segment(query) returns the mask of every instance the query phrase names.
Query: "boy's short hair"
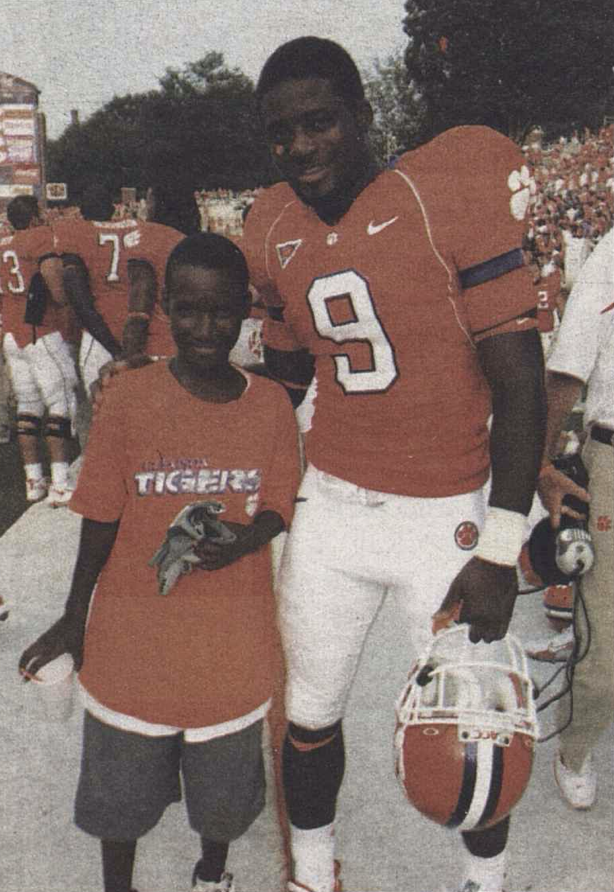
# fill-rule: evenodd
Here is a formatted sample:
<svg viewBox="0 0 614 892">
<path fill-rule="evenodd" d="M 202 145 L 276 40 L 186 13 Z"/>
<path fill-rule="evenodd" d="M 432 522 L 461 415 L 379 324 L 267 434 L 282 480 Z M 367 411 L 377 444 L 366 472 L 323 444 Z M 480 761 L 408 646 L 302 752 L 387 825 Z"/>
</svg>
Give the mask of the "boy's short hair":
<svg viewBox="0 0 614 892">
<path fill-rule="evenodd" d="M 28 228 L 32 219 L 37 218 L 40 214 L 39 206 L 37 198 L 32 195 L 22 195 L 14 197 L 8 204 L 6 211 L 8 221 L 15 230 L 23 230 Z"/>
<path fill-rule="evenodd" d="M 178 243 L 168 257 L 165 272 L 165 290 L 168 296 L 172 273 L 178 266 L 192 266 L 218 270 L 226 270 L 236 275 L 247 291 L 249 284 L 249 274 L 246 260 L 242 252 L 234 242 L 224 236 L 211 232 L 200 232 L 187 237 Z"/>
<path fill-rule="evenodd" d="M 335 93 L 346 100 L 358 102 L 365 98 L 364 88 L 358 68 L 349 53 L 342 47 L 333 41 L 313 36 L 305 36 L 290 41 L 277 48 L 266 61 L 260 75 L 256 89 L 257 101 L 259 105 L 267 93 L 281 82 L 292 79 L 299 80 L 321 78 L 329 80 Z"/>
</svg>

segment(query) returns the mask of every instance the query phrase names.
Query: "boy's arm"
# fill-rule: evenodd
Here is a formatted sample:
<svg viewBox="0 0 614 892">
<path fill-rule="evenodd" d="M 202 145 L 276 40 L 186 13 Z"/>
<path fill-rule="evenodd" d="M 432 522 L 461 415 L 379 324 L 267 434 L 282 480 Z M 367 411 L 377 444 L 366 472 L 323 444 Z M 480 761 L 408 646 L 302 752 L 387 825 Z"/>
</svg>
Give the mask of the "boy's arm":
<svg viewBox="0 0 614 892">
<path fill-rule="evenodd" d="M 74 660 L 75 669 L 79 670 L 83 661 L 83 646 L 85 629 L 91 597 L 99 575 L 111 552 L 116 538 L 119 521 L 109 522 L 100 522 L 84 518 L 82 522 L 79 547 L 70 590 L 62 617 L 55 623 L 24 651 L 19 662 L 19 670 L 26 680 L 35 675 L 45 665 L 65 652 L 70 653 Z"/>
</svg>

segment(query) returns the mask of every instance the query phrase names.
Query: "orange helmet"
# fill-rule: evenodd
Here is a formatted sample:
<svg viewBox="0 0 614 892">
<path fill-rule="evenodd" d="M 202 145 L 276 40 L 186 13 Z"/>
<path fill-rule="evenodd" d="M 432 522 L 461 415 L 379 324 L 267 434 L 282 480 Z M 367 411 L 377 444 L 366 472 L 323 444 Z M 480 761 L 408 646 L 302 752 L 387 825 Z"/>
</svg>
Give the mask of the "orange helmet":
<svg viewBox="0 0 614 892">
<path fill-rule="evenodd" d="M 415 665 L 397 703 L 397 719 L 394 743 L 396 775 L 409 802 L 427 817 L 444 826 L 464 831 L 485 828 L 503 819 L 519 801 L 529 781 L 538 731 L 533 692 L 523 648 L 511 634 L 491 644 L 470 642 L 467 625 L 457 625 L 438 633 L 427 652 Z"/>
</svg>

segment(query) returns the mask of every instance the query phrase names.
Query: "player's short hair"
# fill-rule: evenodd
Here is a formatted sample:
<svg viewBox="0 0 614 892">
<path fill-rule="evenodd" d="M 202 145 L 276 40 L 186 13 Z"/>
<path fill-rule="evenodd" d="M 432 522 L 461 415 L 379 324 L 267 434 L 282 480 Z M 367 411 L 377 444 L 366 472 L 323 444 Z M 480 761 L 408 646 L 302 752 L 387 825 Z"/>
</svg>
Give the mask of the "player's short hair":
<svg viewBox="0 0 614 892">
<path fill-rule="evenodd" d="M 335 93 L 346 100 L 358 102 L 365 98 L 364 88 L 358 68 L 352 58 L 346 50 L 334 41 L 313 36 L 304 36 L 284 43 L 271 54 L 265 63 L 256 86 L 256 98 L 259 106 L 267 93 L 281 82 L 292 79 L 297 80 L 320 78 L 327 79 Z"/>
<path fill-rule="evenodd" d="M 114 212 L 114 205 L 111 191 L 102 184 L 93 184 L 84 191 L 79 202 L 79 206 L 82 217 L 87 220 L 105 221 L 110 220 Z"/>
<path fill-rule="evenodd" d="M 37 218 L 40 214 L 38 199 L 32 195 L 19 195 L 14 198 L 8 203 L 6 211 L 8 221 L 15 230 L 23 230 L 28 228 L 32 219 Z"/>
<path fill-rule="evenodd" d="M 249 284 L 249 274 L 246 260 L 242 252 L 237 245 L 227 238 L 219 234 L 210 232 L 200 232 L 186 238 L 177 244 L 169 256 L 166 264 L 165 275 L 165 291 L 168 296 L 172 275 L 175 269 L 181 266 L 190 266 L 201 267 L 205 269 L 226 270 L 237 277 L 247 292 Z"/>
</svg>

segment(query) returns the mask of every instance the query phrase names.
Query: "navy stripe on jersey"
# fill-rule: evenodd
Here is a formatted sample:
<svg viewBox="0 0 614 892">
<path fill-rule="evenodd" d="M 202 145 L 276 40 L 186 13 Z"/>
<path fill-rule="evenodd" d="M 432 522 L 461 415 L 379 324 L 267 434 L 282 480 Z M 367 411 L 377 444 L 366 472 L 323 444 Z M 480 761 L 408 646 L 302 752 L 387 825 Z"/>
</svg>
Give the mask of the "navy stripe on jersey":
<svg viewBox="0 0 614 892">
<path fill-rule="evenodd" d="M 452 828 L 456 827 L 464 821 L 469 811 L 474 793 L 477 775 L 477 766 L 478 744 L 475 742 L 470 742 L 465 745 L 465 754 L 461 787 L 456 807 L 453 813 L 446 823 L 447 827 Z"/>
<path fill-rule="evenodd" d="M 497 278 L 525 265 L 523 253 L 521 248 L 517 248 L 479 264 L 460 271 L 459 275 L 461 287 L 466 290 Z"/>
</svg>

